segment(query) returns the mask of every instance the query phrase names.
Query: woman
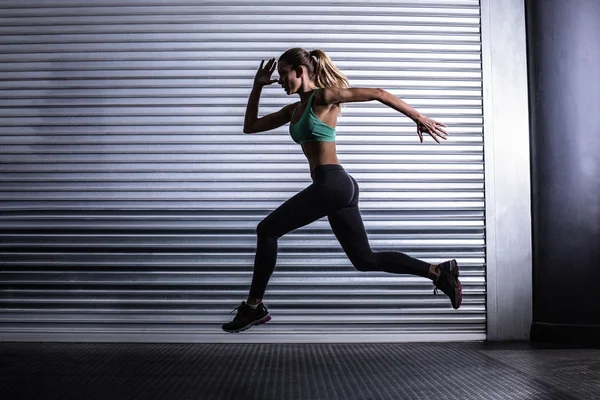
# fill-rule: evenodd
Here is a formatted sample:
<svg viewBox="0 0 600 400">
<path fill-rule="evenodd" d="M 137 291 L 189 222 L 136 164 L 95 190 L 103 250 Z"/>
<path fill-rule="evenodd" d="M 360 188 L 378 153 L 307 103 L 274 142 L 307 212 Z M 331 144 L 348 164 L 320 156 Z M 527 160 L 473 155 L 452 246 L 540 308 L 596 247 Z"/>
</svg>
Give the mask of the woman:
<svg viewBox="0 0 600 400">
<path fill-rule="evenodd" d="M 438 265 L 429 264 L 399 252 L 372 252 L 358 207 L 359 188 L 353 177 L 348 174 L 341 165 L 336 154 L 335 127 L 342 103 L 377 100 L 411 118 L 416 123 L 419 139 L 423 143 L 423 133 L 427 133 L 439 144 L 439 138 L 446 139 L 445 125 L 422 115 L 400 99 L 381 89 L 363 88 L 349 88 L 347 79 L 322 50 L 307 51 L 300 48 L 294 48 L 285 52 L 276 64 L 275 59 L 269 60 L 265 67 L 263 59 L 254 80 L 254 86 L 249 97 L 244 123 L 244 133 L 250 134 L 274 129 L 289 122 L 291 138 L 300 145 L 309 163 L 313 183 L 281 205 L 257 225 L 257 248 L 254 266 L 254 272 L 248 299 L 235 309 L 239 311 L 232 321 L 223 325 L 222 329 L 228 332 L 239 332 L 270 320 L 271 316 L 262 301 L 265 290 L 276 263 L 278 238 L 289 232 L 327 216 L 334 233 L 353 265 L 360 271 L 384 271 L 397 274 L 413 274 L 431 279 L 435 283 L 434 295 L 439 289 L 449 296 L 454 309 L 460 308 L 462 300 L 462 288 L 459 279 L 459 267 L 454 259 Z M 262 87 L 276 82 L 280 83 L 287 94 L 299 94 L 300 101 L 283 107 L 280 111 L 258 118 L 258 105 Z M 277 63 L 280 80 L 270 79 Z"/>
</svg>

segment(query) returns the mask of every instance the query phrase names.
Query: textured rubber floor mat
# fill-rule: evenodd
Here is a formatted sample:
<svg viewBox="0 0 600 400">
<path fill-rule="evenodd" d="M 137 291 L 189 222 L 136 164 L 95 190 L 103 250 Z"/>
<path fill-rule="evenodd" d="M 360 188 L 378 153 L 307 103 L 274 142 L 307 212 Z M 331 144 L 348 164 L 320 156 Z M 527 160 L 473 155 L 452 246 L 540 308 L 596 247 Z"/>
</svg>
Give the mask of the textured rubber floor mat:
<svg viewBox="0 0 600 400">
<path fill-rule="evenodd" d="M 598 381 L 590 383 L 589 379 L 597 379 L 600 365 L 600 350 L 569 351 L 562 349 L 537 349 L 528 344 L 503 346 L 498 344 L 471 343 L 326 344 L 135 344 L 0 343 L 0 391 L 2 400 L 97 399 L 187 399 L 292 400 L 443 399 L 480 400 L 509 399 L 555 400 L 568 399 L 600 399 Z M 552 365 L 573 368 L 577 373 L 565 373 L 565 369 L 553 370 Z"/>
</svg>

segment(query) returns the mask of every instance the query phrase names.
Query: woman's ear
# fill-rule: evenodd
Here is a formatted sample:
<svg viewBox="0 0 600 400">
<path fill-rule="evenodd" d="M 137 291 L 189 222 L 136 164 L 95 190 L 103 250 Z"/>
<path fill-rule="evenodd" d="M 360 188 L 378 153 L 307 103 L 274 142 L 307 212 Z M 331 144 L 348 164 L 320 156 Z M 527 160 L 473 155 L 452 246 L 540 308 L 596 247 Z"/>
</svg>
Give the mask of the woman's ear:
<svg viewBox="0 0 600 400">
<path fill-rule="evenodd" d="M 296 77 L 299 79 L 300 78 L 304 75 L 305 75 L 306 71 L 304 66 L 300 65 L 295 69 L 296 73 Z"/>
</svg>

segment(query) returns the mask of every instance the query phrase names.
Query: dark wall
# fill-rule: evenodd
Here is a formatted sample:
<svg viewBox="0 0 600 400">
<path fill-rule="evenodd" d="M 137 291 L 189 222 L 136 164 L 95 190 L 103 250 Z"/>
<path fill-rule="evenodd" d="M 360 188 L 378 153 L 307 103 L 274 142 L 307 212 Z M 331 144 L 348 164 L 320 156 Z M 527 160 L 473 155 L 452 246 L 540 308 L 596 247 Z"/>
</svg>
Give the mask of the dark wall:
<svg viewBox="0 0 600 400">
<path fill-rule="evenodd" d="M 533 277 L 533 322 L 531 335 L 533 340 L 574 341 L 589 341 L 600 342 L 600 0 L 526 0 L 532 163 Z"/>
</svg>

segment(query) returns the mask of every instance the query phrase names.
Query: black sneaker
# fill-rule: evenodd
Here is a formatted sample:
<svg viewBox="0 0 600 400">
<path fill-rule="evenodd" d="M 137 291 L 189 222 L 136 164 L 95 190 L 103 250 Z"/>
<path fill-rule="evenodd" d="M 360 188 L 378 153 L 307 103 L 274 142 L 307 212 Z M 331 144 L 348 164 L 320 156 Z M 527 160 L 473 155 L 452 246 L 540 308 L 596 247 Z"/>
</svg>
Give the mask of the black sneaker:
<svg viewBox="0 0 600 400">
<path fill-rule="evenodd" d="M 434 294 L 437 295 L 439 290 L 440 290 L 450 297 L 453 309 L 457 309 L 461 306 L 462 300 L 462 285 L 458 279 L 459 273 L 459 267 L 455 259 L 437 265 L 440 271 L 440 275 L 435 283 Z"/>
<path fill-rule="evenodd" d="M 269 311 L 263 303 L 260 303 L 255 310 L 242 300 L 242 303 L 231 312 L 238 310 L 237 314 L 231 322 L 222 325 L 222 329 L 227 332 L 234 333 L 246 330 L 255 325 L 259 325 L 268 322 L 271 318 Z"/>
</svg>

